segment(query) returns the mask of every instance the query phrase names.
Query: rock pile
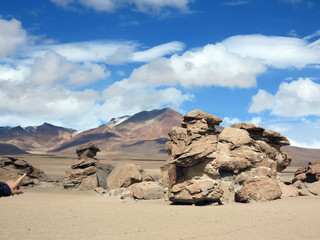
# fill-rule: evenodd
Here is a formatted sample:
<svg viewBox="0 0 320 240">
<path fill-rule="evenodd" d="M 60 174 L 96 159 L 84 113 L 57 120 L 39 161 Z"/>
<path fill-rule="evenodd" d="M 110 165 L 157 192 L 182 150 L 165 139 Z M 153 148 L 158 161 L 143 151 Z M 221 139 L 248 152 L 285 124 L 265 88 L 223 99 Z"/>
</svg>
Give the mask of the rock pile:
<svg viewBox="0 0 320 240">
<path fill-rule="evenodd" d="M 24 186 L 28 186 L 39 185 L 41 181 L 42 182 L 51 182 L 52 180 L 41 170 L 29 164 L 27 161 L 16 158 L 9 156 L 7 156 L 0 159 L 0 181 L 3 182 L 10 180 L 14 180 L 18 178 L 25 173 L 27 174 L 23 181 L 21 185 Z"/>
<path fill-rule="evenodd" d="M 306 167 L 300 168 L 296 170 L 295 176 L 292 182 L 294 187 L 298 188 L 299 195 L 303 196 L 314 195 L 320 196 L 320 160 L 318 161 L 309 162 L 309 165 Z"/>
<path fill-rule="evenodd" d="M 95 158 L 96 154 L 101 150 L 98 147 L 91 143 L 87 143 L 89 144 L 81 145 L 76 151 L 78 156 L 78 160 L 72 165 L 70 169 L 66 171 L 66 174 L 63 183 L 64 188 L 76 188 L 80 190 L 91 190 L 97 187 L 107 188 L 107 178 L 110 173 L 114 167 L 111 165 L 103 164 L 99 163 L 99 160 Z"/>
<path fill-rule="evenodd" d="M 164 197 L 164 192 L 162 187 L 154 181 L 153 177 L 145 172 L 141 167 L 131 163 L 120 163 L 115 167 L 111 165 L 103 164 L 99 163 L 99 160 L 95 158 L 96 154 L 101 150 L 98 147 L 91 143 L 83 145 L 81 145 L 76 151 L 78 159 L 66 173 L 63 184 L 65 188 L 73 188 L 81 190 L 94 190 L 100 194 L 106 193 L 107 188 L 110 196 L 119 196 L 124 199 L 158 199 Z"/>
<path fill-rule="evenodd" d="M 166 162 L 161 168 L 160 183 L 167 188 L 169 200 L 173 202 L 179 202 L 194 203 L 208 201 L 226 202 L 235 200 L 241 202 L 263 201 L 276 199 L 280 197 L 282 192 L 277 181 L 277 172 L 281 171 L 287 167 L 291 161 L 291 157 L 286 152 L 281 152 L 280 147 L 291 144 L 286 138 L 278 133 L 249 123 L 240 123 L 224 128 L 220 133 L 216 128 L 222 121 L 222 119 L 199 110 L 195 110 L 186 114 L 180 127 L 173 127 L 169 133 L 169 140 L 165 146 L 169 156 Z"/>
</svg>

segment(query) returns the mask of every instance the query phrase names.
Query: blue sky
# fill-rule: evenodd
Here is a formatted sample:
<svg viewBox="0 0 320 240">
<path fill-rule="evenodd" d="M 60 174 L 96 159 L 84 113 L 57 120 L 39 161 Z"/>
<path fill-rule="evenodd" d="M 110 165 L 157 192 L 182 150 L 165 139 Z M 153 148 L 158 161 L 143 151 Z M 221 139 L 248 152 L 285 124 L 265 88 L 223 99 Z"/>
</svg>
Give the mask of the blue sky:
<svg viewBox="0 0 320 240">
<path fill-rule="evenodd" d="M 279 132 L 288 137 L 293 145 L 320 149 L 320 2 L 316 0 L 224 0 L 220 1 L 188 0 L 30 0 L 0 0 L 0 126 L 22 126 L 39 125 L 45 122 L 81 130 L 97 127 L 115 117 L 158 108 L 169 107 L 181 113 L 199 109 L 224 119 L 223 127 L 241 121 L 251 122 Z"/>
</svg>

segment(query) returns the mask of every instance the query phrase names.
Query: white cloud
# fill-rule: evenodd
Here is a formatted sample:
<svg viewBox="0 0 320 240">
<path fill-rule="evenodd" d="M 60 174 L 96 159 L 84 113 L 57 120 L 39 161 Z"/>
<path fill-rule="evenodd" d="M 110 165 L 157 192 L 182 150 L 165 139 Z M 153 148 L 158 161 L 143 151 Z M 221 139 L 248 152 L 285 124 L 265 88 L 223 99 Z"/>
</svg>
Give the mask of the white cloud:
<svg viewBox="0 0 320 240">
<path fill-rule="evenodd" d="M 316 139 L 309 141 L 306 142 L 296 141 L 289 138 L 290 144 L 290 145 L 304 148 L 319 149 L 320 149 L 320 140 L 316 140 Z"/>
<path fill-rule="evenodd" d="M 30 68 L 27 67 L 27 66 L 20 64 L 14 67 L 9 64 L 3 64 L 5 65 L 0 65 L 0 81 L 24 81 L 26 76 L 30 74 Z"/>
<path fill-rule="evenodd" d="M 134 42 L 122 42 L 100 41 L 93 41 L 89 42 L 79 42 L 63 44 L 45 45 L 29 48 L 29 54 L 34 58 L 42 57 L 49 51 L 54 51 L 70 61 L 77 62 L 84 62 L 88 61 L 106 63 L 114 65 L 127 63 L 128 62 L 147 62 L 153 59 L 161 57 L 170 54 L 182 51 L 184 47 L 184 44 L 180 42 L 171 42 L 163 44 L 144 50 L 139 50 L 139 45 Z"/>
<path fill-rule="evenodd" d="M 227 39 L 222 42 L 222 45 L 226 47 L 230 51 L 239 54 L 244 57 L 248 56 L 256 59 L 260 59 L 261 62 L 267 65 L 277 68 L 286 68 L 291 67 L 302 68 L 312 64 L 320 64 L 320 41 L 317 41 L 310 43 L 305 39 L 289 37 L 270 36 L 258 35 L 238 35 Z"/>
<path fill-rule="evenodd" d="M 301 78 L 297 80 L 289 83 L 283 82 L 279 87 L 277 94 L 273 95 L 263 90 L 259 90 L 258 94 L 252 97 L 252 102 L 250 107 L 249 112 L 253 112 L 257 113 L 261 112 L 265 110 L 271 110 L 272 114 L 280 116 L 297 117 L 312 115 L 316 115 L 320 116 L 320 84 L 316 83 L 311 80 L 307 78 L 305 79 Z"/>
<path fill-rule="evenodd" d="M 37 59 L 34 64 L 32 69 L 32 73 L 30 75 L 30 80 L 35 83 L 38 84 L 52 84 L 64 78 L 71 72 L 76 70 L 76 65 L 72 63 L 60 55 L 54 52 L 49 52 L 45 54 L 44 58 L 40 59 Z"/>
<path fill-rule="evenodd" d="M 193 51 L 188 51 L 180 56 L 175 54 L 169 58 L 158 58 L 139 68 L 134 70 L 130 78 L 136 81 L 144 82 L 154 86 L 165 85 L 174 85 L 179 84 L 185 87 L 198 86 L 211 86 L 236 87 L 246 88 L 255 86 L 256 82 L 256 76 L 261 73 L 263 73 L 266 69 L 261 63 L 249 57 L 242 57 L 236 54 L 227 51 L 223 48 L 216 45 L 208 45 L 200 49 Z"/>
<path fill-rule="evenodd" d="M 255 125 L 259 125 L 258 126 L 261 124 L 262 120 L 262 118 L 260 117 L 253 117 L 249 122 Z"/>
<path fill-rule="evenodd" d="M 80 68 L 75 71 L 70 73 L 68 76 L 69 80 L 68 82 L 75 85 L 79 86 L 83 86 L 101 79 L 105 79 L 111 76 L 111 72 L 107 70 L 105 66 L 99 65 L 94 63 L 86 62 Z"/>
<path fill-rule="evenodd" d="M 22 28 L 21 23 L 21 22 L 15 19 L 9 20 L 9 21 L 2 19 L 0 19 L 0 57 L 5 57 L 7 56 L 15 53 L 17 49 L 27 41 L 27 35 L 26 31 Z"/>
<path fill-rule="evenodd" d="M 234 117 L 232 118 L 228 117 L 224 117 L 223 120 L 223 124 L 221 125 L 226 126 L 227 126 L 237 123 L 241 122 L 238 118 Z"/>
<path fill-rule="evenodd" d="M 154 59 L 167 55 L 182 51 L 184 48 L 184 44 L 180 42 L 170 42 L 168 43 L 159 45 L 144 51 L 140 51 L 133 53 L 133 59 L 131 60 L 138 62 L 148 62 Z"/>
<path fill-rule="evenodd" d="M 102 107 L 107 112 L 111 112 L 119 116 L 127 114 L 133 114 L 139 111 L 146 110 L 151 110 L 165 107 L 169 107 L 175 110 L 180 111 L 180 106 L 183 102 L 192 100 L 193 96 L 189 94 L 184 94 L 179 90 L 175 88 L 155 89 L 157 88 L 146 86 L 140 83 L 133 83 L 131 79 L 126 79 L 121 81 L 117 82 L 108 88 L 104 90 L 102 96 L 105 101 Z"/>
<path fill-rule="evenodd" d="M 50 0 L 59 6 L 66 7 L 73 6 L 73 3 L 80 3 L 86 7 L 91 8 L 97 11 L 114 12 L 118 9 L 122 8 L 126 8 L 130 7 L 132 10 L 137 11 L 148 14 L 158 14 L 162 12 L 167 8 L 176 9 L 183 12 L 188 12 L 189 8 L 188 9 L 188 4 L 194 0 L 120 0 L 122 1 L 116 0 Z"/>
</svg>

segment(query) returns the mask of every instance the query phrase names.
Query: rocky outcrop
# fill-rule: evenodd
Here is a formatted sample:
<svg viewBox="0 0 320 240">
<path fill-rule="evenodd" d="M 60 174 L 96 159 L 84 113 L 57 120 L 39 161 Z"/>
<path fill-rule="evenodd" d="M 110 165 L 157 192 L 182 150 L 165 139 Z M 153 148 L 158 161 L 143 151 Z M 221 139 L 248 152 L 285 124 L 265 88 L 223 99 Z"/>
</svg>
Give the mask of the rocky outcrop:
<svg viewBox="0 0 320 240">
<path fill-rule="evenodd" d="M 294 179 L 292 181 L 294 186 L 298 189 L 299 195 L 304 196 L 310 196 L 315 195 L 320 196 L 320 160 L 318 161 L 309 162 L 308 166 L 297 169 Z"/>
<path fill-rule="evenodd" d="M 287 167 L 291 161 L 291 157 L 286 153 L 281 151 L 280 147 L 290 144 L 287 138 L 274 131 L 268 130 L 250 123 L 238 123 L 223 129 L 220 133 L 216 127 L 222 122 L 221 118 L 206 113 L 200 110 L 195 110 L 186 114 L 180 127 L 173 127 L 169 133 L 169 140 L 165 146 L 169 156 L 165 164 L 161 166 L 160 183 L 167 189 L 169 200 L 173 202 L 181 202 L 194 203 L 206 201 L 215 201 L 219 202 L 236 200 L 242 202 L 264 201 L 276 199 L 280 197 L 282 193 L 281 189 L 277 181 L 277 172 L 281 171 Z"/>
<path fill-rule="evenodd" d="M 81 145 L 76 151 L 78 158 L 76 162 L 72 164 L 71 168 L 67 170 L 63 183 L 64 188 L 75 188 L 81 190 L 92 190 L 98 187 L 107 188 L 107 178 L 110 173 L 114 168 L 112 165 L 108 165 L 99 163 L 99 160 L 95 158 L 96 154 L 100 151 L 96 145 L 89 143 L 90 144 Z"/>
<path fill-rule="evenodd" d="M 41 181 L 42 182 L 51 182 L 52 180 L 41 170 L 35 167 L 34 167 L 26 161 L 25 160 L 21 160 L 17 158 L 9 156 L 7 156 L 0 159 L 0 182 L 4 182 L 10 180 L 14 180 L 18 178 L 25 173 L 27 174 L 25 178 L 23 180 L 21 185 L 24 186 L 28 186 L 39 185 Z"/>
<path fill-rule="evenodd" d="M 296 170 L 295 177 L 294 176 L 293 182 L 299 181 L 310 183 L 318 181 L 320 181 L 320 160 L 318 161 L 309 162 L 309 164 L 307 167 L 303 167 Z"/>
</svg>

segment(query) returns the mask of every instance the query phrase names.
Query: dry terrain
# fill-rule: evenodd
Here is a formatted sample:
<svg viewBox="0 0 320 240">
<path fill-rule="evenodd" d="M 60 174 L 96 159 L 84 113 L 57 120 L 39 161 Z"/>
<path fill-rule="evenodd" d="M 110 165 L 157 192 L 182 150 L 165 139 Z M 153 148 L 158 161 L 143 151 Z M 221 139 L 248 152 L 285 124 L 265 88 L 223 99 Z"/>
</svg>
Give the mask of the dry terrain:
<svg viewBox="0 0 320 240">
<path fill-rule="evenodd" d="M 92 191 L 84 192 L 66 190 L 60 185 L 55 187 L 43 186 L 26 189 L 23 195 L 0 199 L 1 224 L 0 233 L 0 239 L 137 239 L 273 239 L 320 239 L 320 197 L 307 197 L 287 198 L 264 203 L 247 204 L 233 203 L 221 206 L 172 205 L 164 200 L 138 201 L 128 201 L 124 202 L 117 198 L 98 194 Z M 69 155 L 49 154 L 30 154 L 17 156 L 45 171 L 51 178 L 62 181 L 65 171 L 75 159 L 75 154 Z M 130 160 L 143 167 L 150 173 L 158 177 L 161 161 L 141 156 L 139 161 L 134 161 L 130 155 L 112 154 L 107 155 L 100 155 L 96 156 L 103 162 L 115 164 L 119 160 Z M 283 173 L 284 177 L 290 178 L 296 169 L 292 167 Z"/>
</svg>

